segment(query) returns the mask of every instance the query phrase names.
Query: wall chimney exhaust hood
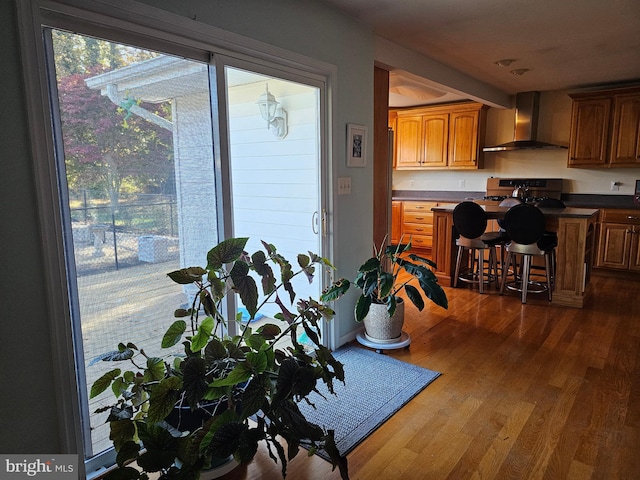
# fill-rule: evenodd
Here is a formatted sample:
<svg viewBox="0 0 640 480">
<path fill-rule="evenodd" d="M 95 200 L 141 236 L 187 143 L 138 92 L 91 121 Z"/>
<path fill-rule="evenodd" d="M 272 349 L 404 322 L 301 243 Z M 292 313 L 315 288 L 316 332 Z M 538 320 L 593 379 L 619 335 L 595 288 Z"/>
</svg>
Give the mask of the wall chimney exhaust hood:
<svg viewBox="0 0 640 480">
<path fill-rule="evenodd" d="M 551 149 L 566 148 L 568 147 L 537 141 L 537 135 L 538 113 L 540 92 L 534 91 L 532 92 L 521 92 L 516 95 L 515 126 L 514 141 L 494 146 L 482 148 L 484 152 L 510 151 L 528 149 Z"/>
</svg>

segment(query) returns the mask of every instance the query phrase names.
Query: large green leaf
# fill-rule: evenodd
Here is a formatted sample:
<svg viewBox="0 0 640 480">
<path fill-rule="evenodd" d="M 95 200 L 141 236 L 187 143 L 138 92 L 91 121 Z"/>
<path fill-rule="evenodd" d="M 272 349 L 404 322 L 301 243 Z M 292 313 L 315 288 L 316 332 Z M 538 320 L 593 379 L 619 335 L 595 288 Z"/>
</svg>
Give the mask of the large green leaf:
<svg viewBox="0 0 640 480">
<path fill-rule="evenodd" d="M 106 373 L 96 380 L 93 384 L 90 391 L 90 398 L 93 398 L 103 392 L 109 387 L 116 377 L 118 377 L 121 373 L 121 369 L 115 369 Z"/>
<path fill-rule="evenodd" d="M 208 388 L 208 383 L 206 379 L 207 367 L 204 359 L 200 357 L 191 356 L 182 362 L 183 385 L 182 387 L 184 391 L 187 404 L 192 408 L 195 408 L 204 395 Z"/>
<path fill-rule="evenodd" d="M 144 375 L 144 381 L 147 382 L 159 381 L 164 378 L 165 372 L 165 367 L 163 359 L 158 357 L 147 357 L 147 363 Z"/>
<path fill-rule="evenodd" d="M 424 308 L 424 301 L 418 289 L 411 285 L 408 284 L 404 286 L 408 297 L 417 308 L 421 312 Z"/>
<path fill-rule="evenodd" d="M 207 270 L 219 270 L 225 264 L 236 261 L 244 251 L 248 238 L 231 238 L 223 241 L 209 251 L 207 255 Z"/>
<path fill-rule="evenodd" d="M 168 468 L 173 464 L 175 459 L 178 454 L 178 439 L 174 438 L 168 430 L 157 425 L 139 422 L 138 427 L 140 438 L 146 450 L 138 459 L 138 465 L 143 468 L 146 472 L 154 472 L 159 471 L 164 468 Z"/>
<path fill-rule="evenodd" d="M 262 380 L 264 376 L 257 376 L 252 378 L 246 387 L 242 396 L 242 404 L 241 413 L 244 419 L 253 415 L 263 408 L 267 401 L 266 394 L 268 391 L 268 386 L 263 385 Z"/>
<path fill-rule="evenodd" d="M 377 257 L 373 257 L 369 259 L 366 262 L 360 266 L 358 270 L 361 272 L 370 272 L 380 267 L 380 261 Z"/>
<path fill-rule="evenodd" d="M 211 385 L 215 387 L 227 386 L 231 386 L 239 384 L 245 382 L 250 379 L 253 373 L 252 369 L 247 365 L 243 362 L 236 365 L 232 371 L 225 377 L 215 380 Z"/>
<path fill-rule="evenodd" d="M 164 419 L 171 411 L 179 398 L 179 390 L 182 385 L 182 381 L 177 377 L 168 377 L 160 382 L 153 390 L 153 395 L 150 397 L 148 415 L 148 422 L 153 423 L 158 422 Z"/>
<path fill-rule="evenodd" d="M 383 299 L 388 297 L 391 293 L 394 285 L 395 278 L 390 272 L 384 272 L 379 275 L 379 298 Z"/>
<path fill-rule="evenodd" d="M 206 346 L 211 336 L 215 323 L 213 317 L 206 317 L 200 324 L 198 328 L 197 333 L 192 337 L 191 342 L 191 352 L 197 352 Z"/>
</svg>

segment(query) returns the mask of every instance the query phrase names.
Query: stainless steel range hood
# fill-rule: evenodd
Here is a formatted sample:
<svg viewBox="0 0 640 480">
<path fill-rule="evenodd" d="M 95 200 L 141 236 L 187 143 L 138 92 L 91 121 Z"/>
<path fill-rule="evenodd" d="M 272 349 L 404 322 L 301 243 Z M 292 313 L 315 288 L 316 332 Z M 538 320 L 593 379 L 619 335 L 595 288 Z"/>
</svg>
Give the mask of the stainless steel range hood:
<svg viewBox="0 0 640 480">
<path fill-rule="evenodd" d="M 539 99 L 540 93 L 536 91 L 531 92 L 521 92 L 516 95 L 515 126 L 514 141 L 494 146 L 482 148 L 484 152 L 510 151 L 514 150 L 531 149 L 549 149 L 566 148 L 568 147 L 537 141 L 537 134 Z"/>
</svg>

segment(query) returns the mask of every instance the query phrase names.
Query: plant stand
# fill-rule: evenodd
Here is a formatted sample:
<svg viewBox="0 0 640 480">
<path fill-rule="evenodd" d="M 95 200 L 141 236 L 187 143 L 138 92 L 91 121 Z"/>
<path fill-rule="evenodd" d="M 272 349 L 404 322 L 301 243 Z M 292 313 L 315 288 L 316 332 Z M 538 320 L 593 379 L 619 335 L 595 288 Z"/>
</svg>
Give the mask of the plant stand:
<svg viewBox="0 0 640 480">
<path fill-rule="evenodd" d="M 228 460 L 224 463 L 208 470 L 203 470 L 200 475 L 200 480 L 209 480 L 216 479 L 230 472 L 236 468 L 239 464 L 231 455 Z"/>
<path fill-rule="evenodd" d="M 408 348 L 411 342 L 411 338 L 409 334 L 403 331 L 399 339 L 393 342 L 376 342 L 364 334 L 364 329 L 357 333 L 356 339 L 359 343 L 367 347 L 375 349 L 376 353 L 383 354 L 385 349 L 386 350 L 404 348 Z"/>
</svg>

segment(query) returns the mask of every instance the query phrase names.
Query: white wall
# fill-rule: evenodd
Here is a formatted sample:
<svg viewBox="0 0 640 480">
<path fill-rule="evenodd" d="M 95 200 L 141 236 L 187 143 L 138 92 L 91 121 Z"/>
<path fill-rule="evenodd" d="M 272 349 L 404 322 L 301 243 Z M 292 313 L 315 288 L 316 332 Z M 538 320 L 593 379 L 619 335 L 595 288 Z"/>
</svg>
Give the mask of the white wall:
<svg viewBox="0 0 640 480">
<path fill-rule="evenodd" d="M 568 150 L 564 149 L 552 150 L 525 150 L 506 152 L 485 153 L 484 169 L 473 171 L 393 171 L 393 189 L 400 190 L 466 191 L 471 192 L 486 191 L 486 177 L 526 177 L 559 178 L 567 179 L 563 184 L 564 193 L 591 194 L 633 195 L 635 186 L 635 180 L 640 178 L 640 168 L 590 169 L 567 168 Z M 571 107 L 572 102 L 566 91 L 541 92 L 539 115 L 538 140 L 568 146 L 570 135 Z M 486 145 L 495 145 L 513 140 L 515 110 L 490 108 L 487 117 Z M 616 192 L 609 191 L 611 182 L 620 182 L 620 191 Z M 465 186 L 460 188 L 460 180 L 464 180 Z"/>
</svg>

